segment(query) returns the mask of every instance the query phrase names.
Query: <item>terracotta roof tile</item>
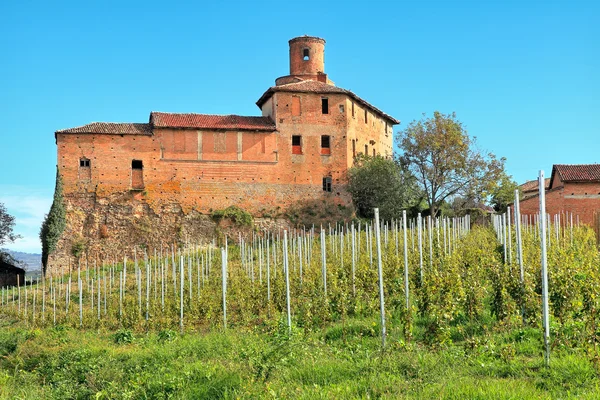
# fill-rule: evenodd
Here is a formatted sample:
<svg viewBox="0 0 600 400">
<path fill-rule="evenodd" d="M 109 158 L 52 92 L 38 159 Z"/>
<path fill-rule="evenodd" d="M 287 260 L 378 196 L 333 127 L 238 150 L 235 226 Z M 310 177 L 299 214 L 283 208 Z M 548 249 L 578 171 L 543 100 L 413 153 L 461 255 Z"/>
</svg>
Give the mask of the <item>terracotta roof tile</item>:
<svg viewBox="0 0 600 400">
<path fill-rule="evenodd" d="M 521 193 L 525 193 L 538 190 L 538 179 L 534 180 L 528 181 L 523 184 L 520 185 Z M 549 187 L 550 182 L 550 178 L 545 178 L 545 189 L 548 189 Z"/>
<path fill-rule="evenodd" d="M 329 93 L 336 94 L 345 94 L 352 98 L 359 103 L 391 121 L 395 124 L 399 124 L 400 121 L 385 113 L 364 100 L 352 92 L 351 91 L 321 82 L 312 80 L 303 80 L 305 81 L 296 82 L 278 86 L 273 86 L 266 91 L 256 103 L 260 107 L 276 92 L 289 92 L 312 93 L 316 93 L 325 94 Z"/>
<path fill-rule="evenodd" d="M 152 135 L 150 124 L 144 123 L 118 123 L 94 122 L 83 126 L 66 129 L 56 131 L 57 134 L 113 134 L 136 135 Z"/>
<path fill-rule="evenodd" d="M 193 128 L 216 129 L 239 130 L 273 131 L 277 130 L 275 124 L 270 117 L 254 116 L 222 115 L 197 114 L 189 113 L 188 114 L 176 113 L 152 112 L 150 118 L 150 122 L 154 127 L 165 128 Z"/>
<path fill-rule="evenodd" d="M 553 172 L 558 172 L 562 181 L 564 182 L 575 181 L 579 182 L 594 181 L 600 181 L 600 164 L 588 164 L 570 165 L 566 165 L 556 164 L 553 168 Z"/>
</svg>

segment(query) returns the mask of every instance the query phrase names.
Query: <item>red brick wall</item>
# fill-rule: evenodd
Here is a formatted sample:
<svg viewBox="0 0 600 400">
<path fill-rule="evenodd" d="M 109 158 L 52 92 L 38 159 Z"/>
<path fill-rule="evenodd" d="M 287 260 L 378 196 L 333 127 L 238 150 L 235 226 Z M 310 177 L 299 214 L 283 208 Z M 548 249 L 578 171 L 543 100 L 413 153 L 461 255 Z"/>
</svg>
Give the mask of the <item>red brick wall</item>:
<svg viewBox="0 0 600 400">
<path fill-rule="evenodd" d="M 580 222 L 590 225 L 594 224 L 595 214 L 600 213 L 600 183 L 584 183 L 566 182 L 563 187 L 556 187 L 552 190 L 546 192 L 546 212 L 552 215 L 559 214 L 566 215 L 572 213 L 576 219 L 578 215 Z M 522 215 L 534 215 L 539 213 L 539 197 L 536 196 L 531 198 L 521 201 L 520 206 Z M 565 221 L 565 216 L 560 219 Z"/>
</svg>

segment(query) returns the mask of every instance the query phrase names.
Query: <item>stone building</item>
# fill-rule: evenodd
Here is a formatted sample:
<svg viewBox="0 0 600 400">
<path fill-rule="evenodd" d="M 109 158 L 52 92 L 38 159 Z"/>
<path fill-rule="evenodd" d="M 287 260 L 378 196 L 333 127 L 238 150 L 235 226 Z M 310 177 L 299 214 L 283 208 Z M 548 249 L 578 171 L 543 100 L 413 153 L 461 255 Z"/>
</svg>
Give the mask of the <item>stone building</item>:
<svg viewBox="0 0 600 400">
<path fill-rule="evenodd" d="M 142 242 L 148 246 L 157 246 L 159 238 L 168 238 L 174 233 L 195 236 L 198 229 L 210 230 L 210 223 L 200 216 L 234 204 L 256 216 L 278 214 L 295 203 L 309 199 L 320 199 L 346 207 L 351 205 L 351 199 L 345 188 L 348 170 L 357 154 L 392 156 L 393 149 L 393 127 L 398 121 L 350 91 L 335 86 L 324 70 L 324 39 L 305 36 L 289 40 L 290 74 L 276 79 L 275 85 L 266 90 L 256 103 L 262 112 L 262 116 L 218 115 L 151 112 L 148 123 L 111 123 L 97 122 L 78 127 L 56 131 L 59 173 L 62 179 L 67 213 L 67 227 L 57 249 L 49 258 L 49 269 L 60 268 L 72 262 L 68 247 L 74 241 L 86 241 L 87 248 L 122 254 L 125 243 Z"/>
<path fill-rule="evenodd" d="M 600 164 L 563 165 L 555 164 L 550 177 L 546 179 L 545 197 L 546 201 L 546 212 L 551 215 L 561 215 L 561 221 L 571 220 L 571 214 L 575 221 L 579 221 L 595 228 L 598 234 L 600 210 Z M 533 181 L 535 188 L 529 192 L 520 203 L 521 215 L 535 215 L 539 213 L 539 195 L 537 191 L 537 182 Z"/>
</svg>

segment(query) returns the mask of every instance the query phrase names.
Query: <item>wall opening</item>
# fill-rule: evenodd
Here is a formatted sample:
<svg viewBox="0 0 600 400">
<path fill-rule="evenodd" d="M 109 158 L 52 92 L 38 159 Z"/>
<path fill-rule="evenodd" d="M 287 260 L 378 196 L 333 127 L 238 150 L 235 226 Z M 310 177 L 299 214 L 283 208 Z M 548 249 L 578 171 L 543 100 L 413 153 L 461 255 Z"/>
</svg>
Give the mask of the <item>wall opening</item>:
<svg viewBox="0 0 600 400">
<path fill-rule="evenodd" d="M 368 156 L 368 144 L 365 144 L 364 149 L 364 155 L 367 156 Z"/>
<path fill-rule="evenodd" d="M 131 185 L 132 189 L 144 189 L 143 174 L 143 164 L 142 160 L 132 160 L 132 164 Z"/>
<path fill-rule="evenodd" d="M 352 151 L 353 157 L 356 157 L 356 141 L 354 138 L 352 141 Z"/>
<path fill-rule="evenodd" d="M 368 123 L 368 113 L 366 109 L 364 111 L 364 120 L 365 124 Z"/>
<path fill-rule="evenodd" d="M 353 101 L 352 103 L 351 109 L 352 115 L 353 119 L 355 116 L 355 105 Z"/>
<path fill-rule="evenodd" d="M 328 105 L 328 98 L 322 98 L 322 114 L 328 114 L 329 110 Z"/>
<path fill-rule="evenodd" d="M 330 177 L 323 177 L 323 191 L 330 192 L 332 192 L 332 178 Z"/>
<path fill-rule="evenodd" d="M 300 135 L 292 135 L 292 154 L 302 154 L 302 140 Z"/>
<path fill-rule="evenodd" d="M 84 157 L 79 160 L 80 161 L 79 166 L 79 179 L 82 180 L 90 180 L 91 178 L 91 165 L 90 160 Z"/>
<path fill-rule="evenodd" d="M 322 135 L 321 138 L 321 154 L 324 155 L 329 155 L 331 154 L 330 145 L 330 136 L 328 135 Z"/>
<path fill-rule="evenodd" d="M 376 157 L 376 149 L 374 148 L 373 147 L 372 152 L 373 157 Z"/>
<path fill-rule="evenodd" d="M 308 48 L 304 48 L 303 51 L 303 60 L 306 61 L 310 60 L 309 51 L 309 49 Z"/>
</svg>

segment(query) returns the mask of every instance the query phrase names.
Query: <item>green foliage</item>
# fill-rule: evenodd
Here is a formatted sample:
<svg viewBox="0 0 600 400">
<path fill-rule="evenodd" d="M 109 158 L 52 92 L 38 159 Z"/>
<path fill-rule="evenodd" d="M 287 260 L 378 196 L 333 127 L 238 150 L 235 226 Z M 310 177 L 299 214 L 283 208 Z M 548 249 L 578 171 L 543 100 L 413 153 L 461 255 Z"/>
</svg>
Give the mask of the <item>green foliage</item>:
<svg viewBox="0 0 600 400">
<path fill-rule="evenodd" d="M 13 232 L 15 222 L 15 218 L 8 213 L 3 203 L 0 203 L 0 249 L 4 244 L 12 242 L 21 237 Z"/>
<path fill-rule="evenodd" d="M 44 272 L 47 265 L 48 257 L 56 248 L 56 246 L 66 226 L 66 211 L 63 199 L 62 179 L 57 166 L 56 182 L 55 191 L 52 205 L 42 224 L 40 231 L 40 237 L 42 245 L 42 261 Z"/>
<path fill-rule="evenodd" d="M 113 339 L 114 343 L 119 344 L 129 344 L 133 343 L 134 339 L 134 337 L 132 331 L 127 329 L 123 329 L 125 330 L 120 330 L 116 332 L 113 336 Z"/>
<path fill-rule="evenodd" d="M 515 192 L 519 187 L 517 183 L 513 181 L 511 176 L 507 175 L 506 173 L 502 173 L 499 181 L 496 187 L 492 191 L 491 204 L 495 211 L 499 213 L 503 213 L 507 211 L 508 205 L 514 203 L 515 197 Z"/>
<path fill-rule="evenodd" d="M 413 207 L 418 204 L 421 198 L 414 176 L 396 161 L 380 156 L 371 157 L 360 154 L 356 159 L 354 165 L 348 172 L 349 179 L 348 188 L 359 216 L 365 218 L 373 218 L 373 208 L 379 208 L 380 217 L 384 220 L 401 219 L 403 210 Z"/>
<path fill-rule="evenodd" d="M 73 240 L 71 247 L 71 253 L 75 258 L 79 258 L 84 252 L 86 249 L 87 245 L 85 239 L 82 237 L 78 237 Z"/>
<path fill-rule="evenodd" d="M 405 130 L 399 132 L 398 139 L 403 153 L 402 158 L 408 165 L 424 191 L 431 211 L 431 215 L 436 215 L 441 202 L 454 196 L 460 196 L 474 200 L 476 203 L 484 201 L 490 195 L 490 191 L 495 188 L 504 170 L 504 157 L 498 160 L 493 153 L 485 154 L 477 149 L 475 139 L 469 136 L 463 124 L 457 119 L 455 114 L 445 114 L 435 111 L 432 118 L 426 118 L 425 113 L 420 121 L 412 121 Z"/>
<path fill-rule="evenodd" d="M 323 226 L 341 224 L 351 221 L 352 215 L 352 209 L 342 205 L 338 205 L 326 199 L 320 200 L 307 200 L 297 202 L 289 207 L 286 211 L 285 216 L 290 222 L 294 226 L 298 228 L 325 225 Z"/>
<path fill-rule="evenodd" d="M 229 219 L 239 226 L 244 226 L 248 227 L 252 226 L 253 222 L 253 218 L 251 214 L 244 210 L 234 205 L 232 205 L 223 210 L 216 210 L 212 212 L 212 217 L 215 221 L 219 222 L 223 219 Z"/>
</svg>

